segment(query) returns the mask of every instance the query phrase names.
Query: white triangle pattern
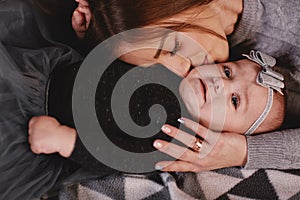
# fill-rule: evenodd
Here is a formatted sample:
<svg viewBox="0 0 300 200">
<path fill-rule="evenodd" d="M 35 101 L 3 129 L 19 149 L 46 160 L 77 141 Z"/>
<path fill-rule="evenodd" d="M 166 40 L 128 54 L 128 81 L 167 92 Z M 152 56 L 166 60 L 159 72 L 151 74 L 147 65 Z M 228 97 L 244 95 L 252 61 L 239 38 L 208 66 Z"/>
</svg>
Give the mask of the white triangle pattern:
<svg viewBox="0 0 300 200">
<path fill-rule="evenodd" d="M 245 179 L 251 176 L 257 171 L 259 170 L 248 170 L 244 169 L 242 170 L 241 171 L 241 172 L 243 175 Z"/>
<path fill-rule="evenodd" d="M 228 198 L 231 200 L 256 200 L 252 198 L 243 197 L 235 195 L 229 194 L 227 194 Z"/>
<path fill-rule="evenodd" d="M 197 174 L 197 178 L 200 185 L 204 194 L 207 199 L 215 199 L 227 192 L 237 184 L 241 181 L 244 179 L 242 179 L 212 172 L 202 172 Z"/>
<path fill-rule="evenodd" d="M 109 197 L 103 194 L 96 191 L 90 189 L 86 187 L 79 184 L 78 187 L 77 191 L 78 199 L 79 200 L 100 200 L 98 199 L 105 200 L 114 200 Z"/>
<path fill-rule="evenodd" d="M 124 181 L 125 193 L 125 199 L 133 199 L 131 200 L 138 199 L 142 199 L 147 197 L 158 192 L 164 188 L 164 187 L 160 185 L 153 181 L 145 179 L 135 178 L 130 177 L 126 177 Z M 143 191 L 143 194 L 142 192 L 138 192 L 138 193 L 135 191 Z"/>
<path fill-rule="evenodd" d="M 289 199 L 300 191 L 300 176 L 282 172 L 281 171 L 271 170 L 266 170 L 266 172 L 270 181 L 275 189 L 279 199 Z"/>
</svg>

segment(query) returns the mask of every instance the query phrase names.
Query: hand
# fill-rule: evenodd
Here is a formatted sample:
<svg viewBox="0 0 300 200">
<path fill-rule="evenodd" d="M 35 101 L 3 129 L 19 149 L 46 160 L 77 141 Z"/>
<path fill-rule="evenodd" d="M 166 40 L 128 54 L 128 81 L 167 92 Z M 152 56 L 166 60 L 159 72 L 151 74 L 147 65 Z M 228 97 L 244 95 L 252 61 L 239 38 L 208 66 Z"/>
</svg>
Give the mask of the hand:
<svg viewBox="0 0 300 200">
<path fill-rule="evenodd" d="M 74 1 L 78 2 L 78 6 L 73 13 L 72 18 L 72 26 L 76 34 L 79 39 L 83 39 L 88 28 L 91 20 L 91 11 L 89 7 L 89 4 L 87 0 L 76 0 Z"/>
<path fill-rule="evenodd" d="M 202 142 L 202 146 L 198 152 L 189 149 L 188 147 L 192 147 L 195 143 L 196 139 L 194 136 L 169 125 L 164 125 L 162 129 L 163 132 L 186 145 L 187 147 L 178 146 L 178 145 L 161 140 L 154 140 L 154 147 L 160 151 L 169 155 L 177 159 L 176 161 L 162 161 L 157 163 L 155 168 L 164 171 L 177 171 L 185 172 L 189 171 L 196 172 L 211 170 L 220 168 L 236 166 L 244 166 L 247 159 L 247 148 L 246 137 L 239 134 L 226 132 L 218 133 L 210 130 L 197 123 L 185 118 L 182 118 L 185 126 L 204 139 Z"/>
<path fill-rule="evenodd" d="M 43 153 L 45 154 L 49 154 L 58 152 L 61 156 L 65 157 L 69 157 L 74 149 L 76 138 L 76 133 L 75 129 L 65 126 L 60 125 L 58 121 L 55 118 L 47 116 L 41 116 L 37 117 L 33 117 L 29 122 L 29 127 L 28 131 L 29 135 L 28 142 L 29 140 L 31 150 L 37 154 Z"/>
</svg>

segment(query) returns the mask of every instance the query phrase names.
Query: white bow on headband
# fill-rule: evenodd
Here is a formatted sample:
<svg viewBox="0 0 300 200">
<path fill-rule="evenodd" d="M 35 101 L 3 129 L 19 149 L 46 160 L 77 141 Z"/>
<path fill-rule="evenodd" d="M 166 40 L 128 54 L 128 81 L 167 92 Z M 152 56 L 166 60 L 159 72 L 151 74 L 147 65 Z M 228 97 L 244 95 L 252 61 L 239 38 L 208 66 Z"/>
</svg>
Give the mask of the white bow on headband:
<svg viewBox="0 0 300 200">
<path fill-rule="evenodd" d="M 284 88 L 284 82 L 283 84 L 284 77 L 280 73 L 273 71 L 272 67 L 274 67 L 276 63 L 276 59 L 270 56 L 259 51 L 257 51 L 251 50 L 250 54 L 249 55 L 245 54 L 241 54 L 246 57 L 250 60 L 257 63 L 258 64 L 262 67 L 262 71 L 259 72 L 256 80 L 259 85 L 269 88 L 271 88 L 277 91 L 281 94 L 283 95 L 282 89 Z"/>
</svg>

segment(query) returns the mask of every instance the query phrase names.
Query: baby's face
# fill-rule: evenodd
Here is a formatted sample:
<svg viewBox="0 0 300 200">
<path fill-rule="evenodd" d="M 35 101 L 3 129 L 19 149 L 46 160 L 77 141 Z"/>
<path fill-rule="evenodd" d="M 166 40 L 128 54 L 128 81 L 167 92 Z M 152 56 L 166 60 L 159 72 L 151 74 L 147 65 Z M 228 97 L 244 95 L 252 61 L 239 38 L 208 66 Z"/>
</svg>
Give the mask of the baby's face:
<svg viewBox="0 0 300 200">
<path fill-rule="evenodd" d="M 256 79 L 258 72 L 262 69 L 259 65 L 249 60 L 245 59 L 240 61 L 201 66 L 193 69 L 181 83 L 179 88 L 180 94 L 188 110 L 193 117 L 202 124 L 211 129 L 216 130 L 230 131 L 243 134 L 259 116 L 263 111 L 266 105 L 268 92 L 267 88 L 262 87 L 256 83 Z"/>
</svg>

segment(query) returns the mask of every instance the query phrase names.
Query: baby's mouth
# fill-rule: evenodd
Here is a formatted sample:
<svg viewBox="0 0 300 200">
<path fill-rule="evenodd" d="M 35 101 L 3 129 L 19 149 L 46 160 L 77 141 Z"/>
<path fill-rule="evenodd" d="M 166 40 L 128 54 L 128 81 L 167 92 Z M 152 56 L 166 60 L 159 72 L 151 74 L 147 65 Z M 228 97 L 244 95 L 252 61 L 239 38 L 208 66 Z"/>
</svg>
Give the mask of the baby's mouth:
<svg viewBox="0 0 300 200">
<path fill-rule="evenodd" d="M 202 91 L 204 102 L 206 102 L 206 94 L 207 88 L 205 83 L 206 82 L 201 79 L 199 79 L 200 81 L 200 88 Z"/>
</svg>

